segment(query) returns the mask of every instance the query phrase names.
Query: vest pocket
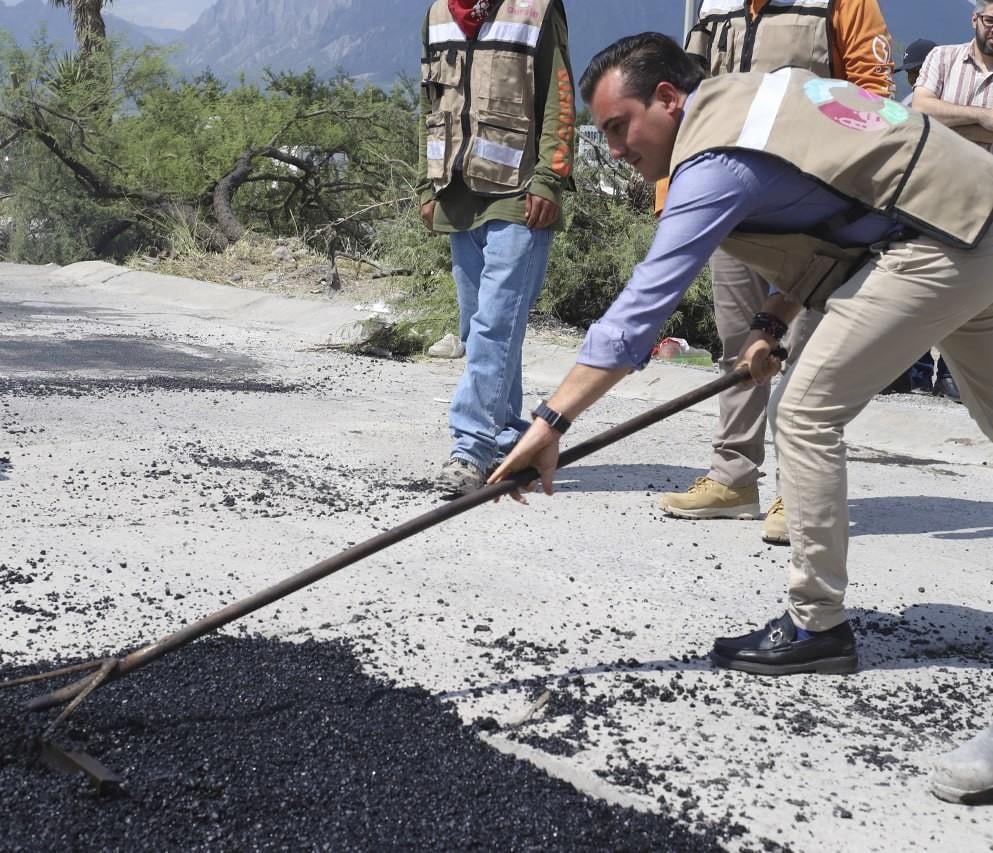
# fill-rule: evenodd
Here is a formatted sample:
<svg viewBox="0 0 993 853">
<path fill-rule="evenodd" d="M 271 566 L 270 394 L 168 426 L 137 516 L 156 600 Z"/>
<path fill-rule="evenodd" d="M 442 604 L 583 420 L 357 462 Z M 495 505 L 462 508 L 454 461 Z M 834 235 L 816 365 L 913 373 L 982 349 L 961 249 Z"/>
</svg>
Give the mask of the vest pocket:
<svg viewBox="0 0 993 853">
<path fill-rule="evenodd" d="M 447 154 L 451 146 L 451 115 L 446 112 L 436 112 L 427 114 L 425 119 L 426 129 L 426 151 L 427 177 L 431 179 L 442 179 L 446 177 Z"/>
<path fill-rule="evenodd" d="M 436 109 L 447 91 L 454 91 L 461 85 L 462 81 L 464 60 L 461 54 L 453 53 L 450 57 L 448 52 L 432 53 L 427 61 L 422 60 L 421 67 L 422 86 L 426 89 L 428 99 Z"/>
<path fill-rule="evenodd" d="M 530 121 L 519 117 L 488 112 L 478 111 L 476 133 L 472 141 L 464 167 L 465 176 L 511 188 L 520 186 L 522 171 L 528 175 L 533 165 L 533 155 L 528 156 Z"/>
<path fill-rule="evenodd" d="M 484 50 L 475 52 L 473 59 L 473 97 L 483 106 L 498 112 L 513 115 L 524 115 L 525 97 L 530 101 L 530 84 L 531 78 L 528 66 L 529 57 L 523 53 L 507 51 Z"/>
</svg>

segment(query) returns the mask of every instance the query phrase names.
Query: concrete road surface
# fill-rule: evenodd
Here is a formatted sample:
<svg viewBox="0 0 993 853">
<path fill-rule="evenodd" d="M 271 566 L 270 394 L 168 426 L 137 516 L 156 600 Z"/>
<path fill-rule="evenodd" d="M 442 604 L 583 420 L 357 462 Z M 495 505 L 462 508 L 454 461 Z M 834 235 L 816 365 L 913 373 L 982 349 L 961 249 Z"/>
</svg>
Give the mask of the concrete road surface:
<svg viewBox="0 0 993 853">
<path fill-rule="evenodd" d="M 704 470 L 717 406 L 710 401 L 560 473 L 556 497 L 481 507 L 256 614 L 234 630 L 290 638 L 350 637 L 368 670 L 449 699 L 466 721 L 479 720 L 492 748 L 515 753 L 607 801 L 740 827 L 728 846 L 756 849 L 769 842 L 798 850 L 989 850 L 993 844 L 993 811 L 952 806 L 931 798 L 926 785 L 930 759 L 993 720 L 993 503 L 993 450 L 959 405 L 917 396 L 876 399 L 850 430 L 851 614 L 860 638 L 863 668 L 856 676 L 768 679 L 712 670 L 707 657 L 713 637 L 741 632 L 783 612 L 787 550 L 762 544 L 759 522 L 685 522 L 662 517 L 658 492 L 687 486 Z M 313 346 L 359 313 L 347 302 L 307 302 L 90 263 L 65 268 L 0 266 L 0 664 L 121 650 L 145 642 L 436 505 L 429 483 L 448 450 L 446 411 L 462 362 L 373 360 Z M 577 441 L 712 378 L 708 371 L 652 364 L 581 418 L 568 440 Z M 551 391 L 573 361 L 575 345 L 531 337 L 525 350 L 528 401 Z M 775 497 L 771 463 L 762 502 Z M 30 569 L 34 583 L 16 581 Z"/>
</svg>

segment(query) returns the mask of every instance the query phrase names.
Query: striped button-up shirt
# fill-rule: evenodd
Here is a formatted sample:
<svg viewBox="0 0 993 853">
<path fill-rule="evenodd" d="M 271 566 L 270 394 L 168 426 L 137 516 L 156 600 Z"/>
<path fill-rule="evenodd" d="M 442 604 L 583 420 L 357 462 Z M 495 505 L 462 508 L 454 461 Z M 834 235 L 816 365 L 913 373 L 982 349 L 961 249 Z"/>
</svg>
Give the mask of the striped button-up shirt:
<svg viewBox="0 0 993 853">
<path fill-rule="evenodd" d="M 974 53 L 974 40 L 961 45 L 947 45 L 937 47 L 930 52 L 921 68 L 915 87 L 929 90 L 942 100 L 961 106 L 983 107 L 993 109 L 993 71 L 988 71 L 977 62 Z M 988 149 L 993 151 L 993 145 L 983 145 Z"/>
</svg>

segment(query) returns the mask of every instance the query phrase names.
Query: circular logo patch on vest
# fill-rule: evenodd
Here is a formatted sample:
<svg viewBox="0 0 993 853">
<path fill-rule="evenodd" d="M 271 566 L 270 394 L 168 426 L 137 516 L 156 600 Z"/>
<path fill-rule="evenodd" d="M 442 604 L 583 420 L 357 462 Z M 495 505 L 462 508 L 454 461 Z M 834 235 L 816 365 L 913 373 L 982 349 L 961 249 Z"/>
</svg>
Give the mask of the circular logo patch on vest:
<svg viewBox="0 0 993 853">
<path fill-rule="evenodd" d="M 815 79 L 807 82 L 804 87 L 805 93 L 824 115 L 836 123 L 847 128 L 863 132 L 880 131 L 903 124 L 909 117 L 909 111 L 902 105 L 844 81 L 825 79 Z"/>
</svg>

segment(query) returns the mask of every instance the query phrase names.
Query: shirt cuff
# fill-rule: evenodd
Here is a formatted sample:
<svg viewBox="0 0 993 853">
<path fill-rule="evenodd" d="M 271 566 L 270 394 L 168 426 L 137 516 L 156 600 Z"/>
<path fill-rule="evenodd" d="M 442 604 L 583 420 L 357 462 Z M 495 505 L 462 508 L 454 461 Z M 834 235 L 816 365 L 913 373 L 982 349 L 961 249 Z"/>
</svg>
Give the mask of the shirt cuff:
<svg viewBox="0 0 993 853">
<path fill-rule="evenodd" d="M 527 187 L 527 192 L 554 203 L 561 209 L 562 203 L 562 187 L 560 183 L 556 181 L 549 182 L 541 180 L 538 176 L 535 176 Z"/>
<path fill-rule="evenodd" d="M 650 359 L 651 349 L 640 359 L 632 352 L 624 329 L 612 326 L 601 321 L 590 326 L 577 358 L 577 363 L 602 369 L 618 369 L 623 368 L 639 370 L 643 369 Z"/>
</svg>

